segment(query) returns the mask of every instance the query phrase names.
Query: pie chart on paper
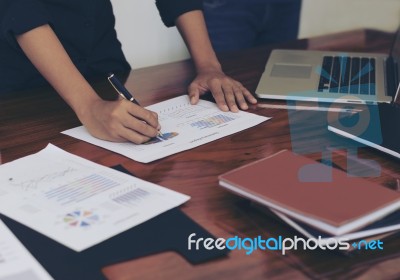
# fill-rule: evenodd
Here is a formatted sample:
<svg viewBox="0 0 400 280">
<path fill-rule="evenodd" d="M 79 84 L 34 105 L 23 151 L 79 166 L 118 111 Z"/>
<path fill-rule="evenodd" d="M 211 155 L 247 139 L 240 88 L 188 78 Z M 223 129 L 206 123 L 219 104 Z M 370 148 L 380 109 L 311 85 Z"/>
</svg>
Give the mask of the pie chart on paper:
<svg viewBox="0 0 400 280">
<path fill-rule="evenodd" d="M 79 210 L 69 213 L 64 217 L 63 221 L 67 224 L 72 227 L 81 227 L 83 228 L 88 227 L 98 222 L 99 220 L 99 216 L 91 211 L 84 211 Z"/>
</svg>

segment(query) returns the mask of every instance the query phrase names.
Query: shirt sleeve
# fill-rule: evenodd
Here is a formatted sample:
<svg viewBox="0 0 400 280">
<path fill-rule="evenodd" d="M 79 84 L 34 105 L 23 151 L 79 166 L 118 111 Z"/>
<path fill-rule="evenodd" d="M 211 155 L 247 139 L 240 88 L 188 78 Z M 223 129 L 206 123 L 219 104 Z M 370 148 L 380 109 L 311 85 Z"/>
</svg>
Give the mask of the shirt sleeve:
<svg viewBox="0 0 400 280">
<path fill-rule="evenodd" d="M 6 41 L 13 45 L 13 46 L 17 46 L 15 35 L 19 35 L 31 30 L 42 25 L 49 23 L 49 18 L 46 9 L 45 5 L 41 2 L 37 0 L 0 0 L 0 33 L 1 39 Z"/>
<path fill-rule="evenodd" d="M 202 0 L 156 0 L 156 4 L 160 14 L 162 20 L 167 27 L 175 26 L 175 20 L 181 15 L 187 12 L 195 10 L 202 10 L 203 8 Z"/>
</svg>

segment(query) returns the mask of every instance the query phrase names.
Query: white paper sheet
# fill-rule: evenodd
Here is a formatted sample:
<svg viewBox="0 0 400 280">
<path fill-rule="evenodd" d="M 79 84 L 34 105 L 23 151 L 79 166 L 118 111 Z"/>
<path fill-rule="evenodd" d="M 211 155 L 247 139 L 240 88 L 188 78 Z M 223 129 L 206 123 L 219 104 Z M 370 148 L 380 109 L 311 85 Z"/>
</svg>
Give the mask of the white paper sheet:
<svg viewBox="0 0 400 280">
<path fill-rule="evenodd" d="M 50 144 L 46 148 L 36 154 L 28 156 L 0 166 L 0 212 L 14 220 L 18 221 L 76 251 L 81 251 L 88 248 L 181 204 L 188 200 L 187 196 L 100 165 L 68 153 Z"/>
<path fill-rule="evenodd" d="M 7 227 L 0 219 L 0 280 L 42 280 L 53 279 L 44 269 Z"/>
<path fill-rule="evenodd" d="M 162 127 L 163 138 L 159 137 L 145 144 L 140 145 L 136 145 L 132 143 L 117 143 L 101 140 L 91 136 L 83 126 L 71 129 L 63 132 L 65 134 L 123 155 L 127 157 L 140 162 L 147 163 L 173 154 L 190 149 L 246 129 L 254 126 L 269 119 L 269 118 L 241 111 L 237 113 L 227 112 L 220 111 L 214 103 L 208 101 L 200 100 L 197 105 L 191 105 L 187 96 L 181 96 L 159 103 L 146 107 L 148 109 L 158 113 L 160 123 Z"/>
</svg>

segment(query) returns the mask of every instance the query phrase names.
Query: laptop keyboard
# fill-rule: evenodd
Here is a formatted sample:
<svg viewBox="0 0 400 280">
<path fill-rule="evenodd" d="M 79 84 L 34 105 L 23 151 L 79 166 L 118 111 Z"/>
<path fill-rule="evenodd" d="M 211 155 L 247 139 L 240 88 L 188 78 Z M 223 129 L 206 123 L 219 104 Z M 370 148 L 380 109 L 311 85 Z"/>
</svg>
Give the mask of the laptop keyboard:
<svg viewBox="0 0 400 280">
<path fill-rule="evenodd" d="M 344 56 L 324 56 L 320 75 L 320 79 L 318 87 L 319 92 L 350 94 L 375 95 L 376 91 L 375 78 L 375 58 L 348 57 Z"/>
</svg>

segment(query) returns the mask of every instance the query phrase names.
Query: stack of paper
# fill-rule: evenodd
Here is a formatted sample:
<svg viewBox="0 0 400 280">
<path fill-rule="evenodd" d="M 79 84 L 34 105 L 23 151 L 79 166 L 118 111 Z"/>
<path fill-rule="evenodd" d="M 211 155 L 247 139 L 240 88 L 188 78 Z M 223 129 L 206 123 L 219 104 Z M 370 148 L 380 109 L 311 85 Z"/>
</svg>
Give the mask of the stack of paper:
<svg viewBox="0 0 400 280">
<path fill-rule="evenodd" d="M 19 241 L 0 219 L 0 280 L 25 280 L 29 279 L 34 280 L 45 280 L 52 279 L 48 273 L 43 268 L 32 256 L 29 252 Z"/>
</svg>

